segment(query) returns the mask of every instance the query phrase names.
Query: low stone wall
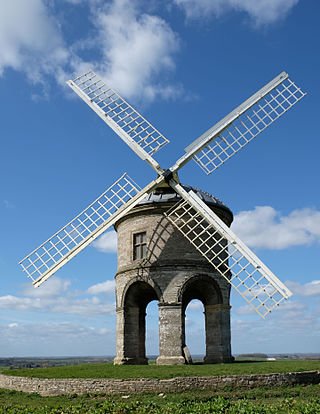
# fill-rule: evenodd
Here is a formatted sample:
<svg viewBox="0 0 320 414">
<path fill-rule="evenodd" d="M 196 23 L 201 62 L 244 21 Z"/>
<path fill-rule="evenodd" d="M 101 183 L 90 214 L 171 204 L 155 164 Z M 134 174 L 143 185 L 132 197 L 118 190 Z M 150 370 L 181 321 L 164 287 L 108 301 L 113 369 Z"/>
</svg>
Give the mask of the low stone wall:
<svg viewBox="0 0 320 414">
<path fill-rule="evenodd" d="M 242 387 L 252 388 L 255 387 L 306 384 L 320 384 L 320 371 L 308 371 L 306 372 L 264 374 L 242 375 L 197 377 L 180 377 L 169 379 L 155 379 L 149 378 L 135 379 L 45 379 L 0 375 L 0 388 L 35 393 L 45 396 L 50 396 L 66 394 L 100 393 L 111 394 L 124 394 L 147 392 L 173 392 L 189 390 L 201 390 L 220 389 L 227 386 L 235 388 Z"/>
</svg>

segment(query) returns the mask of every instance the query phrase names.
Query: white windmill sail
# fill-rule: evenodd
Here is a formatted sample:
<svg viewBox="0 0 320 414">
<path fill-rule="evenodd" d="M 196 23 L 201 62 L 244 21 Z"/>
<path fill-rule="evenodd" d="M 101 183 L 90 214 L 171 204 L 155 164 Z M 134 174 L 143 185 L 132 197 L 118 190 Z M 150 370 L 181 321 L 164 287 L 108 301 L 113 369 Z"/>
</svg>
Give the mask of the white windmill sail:
<svg viewBox="0 0 320 414">
<path fill-rule="evenodd" d="M 24 272 L 33 280 L 33 284 L 37 287 L 46 280 L 65 264 L 116 222 L 121 217 L 142 200 L 148 192 L 153 190 L 159 183 L 160 179 L 150 182 L 142 191 L 127 174 L 124 174 L 99 197 L 71 221 L 46 241 L 19 262 Z"/>
<path fill-rule="evenodd" d="M 67 85 L 71 87 L 118 135 L 122 139 L 136 152 L 138 156 L 149 163 L 156 171 L 161 172 L 159 165 L 151 156 L 170 141 L 166 138 L 116 92 L 111 88 L 91 70 L 79 76 L 76 79 L 67 81 Z"/>
<path fill-rule="evenodd" d="M 263 318 L 284 300 L 291 296 L 291 292 L 224 223 L 195 193 L 185 191 L 178 182 L 177 171 L 193 158 L 207 174 L 211 173 L 300 100 L 306 94 L 289 79 L 287 74 L 283 72 L 187 147 L 186 152 L 170 169 L 164 171 L 151 156 L 169 141 L 113 90 L 102 81 L 92 70 L 67 83 L 137 154 L 157 171 L 158 177 L 142 190 L 125 174 L 79 215 L 20 262 L 23 269 L 33 281 L 34 287 L 38 286 L 118 220 L 127 213 L 149 193 L 161 185 L 169 185 L 184 199 L 167 212 L 167 217 L 218 271 Z"/>
<path fill-rule="evenodd" d="M 192 158 L 196 161 L 206 174 L 210 174 L 217 168 L 224 163 L 252 140 L 305 96 L 305 93 L 290 80 L 285 72 L 284 71 L 220 121 L 203 134 L 185 149 L 186 153 L 177 162 L 171 169 L 173 172 L 177 170 Z"/>
<path fill-rule="evenodd" d="M 227 226 L 193 191 L 187 192 L 178 184 L 172 183 L 176 191 L 184 199 L 175 205 L 165 214 L 172 223 L 217 270 L 253 308 L 263 318 L 283 301 L 292 295 L 290 291 Z"/>
</svg>

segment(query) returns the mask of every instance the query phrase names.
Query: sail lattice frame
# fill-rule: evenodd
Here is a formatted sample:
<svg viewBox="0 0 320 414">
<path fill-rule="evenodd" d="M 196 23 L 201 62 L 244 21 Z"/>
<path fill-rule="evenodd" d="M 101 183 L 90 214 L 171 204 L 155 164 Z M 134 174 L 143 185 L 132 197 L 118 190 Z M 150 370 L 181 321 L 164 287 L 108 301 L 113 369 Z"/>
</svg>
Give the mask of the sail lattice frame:
<svg viewBox="0 0 320 414">
<path fill-rule="evenodd" d="M 288 78 L 287 78 L 275 88 L 257 102 L 233 121 L 230 125 L 215 137 L 213 141 L 199 152 L 192 157 L 204 171 L 208 175 L 224 163 L 246 145 L 254 138 L 297 103 L 301 99 L 305 96 L 305 93 Z"/>
<path fill-rule="evenodd" d="M 24 271 L 34 282 L 38 280 L 46 274 L 53 268 L 67 261 L 68 254 L 72 258 L 75 252 L 91 242 L 104 231 L 109 218 L 131 199 L 141 190 L 135 182 L 125 173 L 100 196 L 84 210 L 65 226 L 22 260 L 19 263 Z"/>
<path fill-rule="evenodd" d="M 172 208 L 165 213 L 167 217 L 172 223 L 214 267 L 222 277 L 224 277 L 257 313 L 263 318 L 279 305 L 283 300 L 291 296 L 291 292 L 282 283 L 254 254 L 249 248 L 242 243 L 222 221 L 216 214 L 210 211 L 210 221 L 187 201 L 183 200 L 174 205 Z"/>
<path fill-rule="evenodd" d="M 105 122 L 114 129 L 114 123 L 137 144 L 151 156 L 170 141 L 168 140 L 114 90 L 110 87 L 91 70 L 90 71 L 78 77 L 72 81 L 71 88 L 74 84 L 87 99 L 87 103 L 95 110 L 99 110 L 99 115 L 103 114 Z"/>
</svg>

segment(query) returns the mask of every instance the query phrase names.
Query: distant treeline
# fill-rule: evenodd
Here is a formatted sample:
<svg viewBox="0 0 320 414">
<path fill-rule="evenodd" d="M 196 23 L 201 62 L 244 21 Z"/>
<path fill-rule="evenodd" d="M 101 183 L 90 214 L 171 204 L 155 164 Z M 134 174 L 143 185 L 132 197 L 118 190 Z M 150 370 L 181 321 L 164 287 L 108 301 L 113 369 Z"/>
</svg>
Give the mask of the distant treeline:
<svg viewBox="0 0 320 414">
<path fill-rule="evenodd" d="M 267 359 L 268 357 L 268 355 L 263 353 L 250 353 L 246 354 L 241 354 L 237 355 L 237 357 L 244 358 L 252 358 Z"/>
<path fill-rule="evenodd" d="M 60 358 L 0 358 L 0 367 L 3 368 L 15 369 L 26 368 L 42 368 L 71 365 L 100 363 L 113 361 L 113 357 L 69 357 L 65 358 Z"/>
</svg>

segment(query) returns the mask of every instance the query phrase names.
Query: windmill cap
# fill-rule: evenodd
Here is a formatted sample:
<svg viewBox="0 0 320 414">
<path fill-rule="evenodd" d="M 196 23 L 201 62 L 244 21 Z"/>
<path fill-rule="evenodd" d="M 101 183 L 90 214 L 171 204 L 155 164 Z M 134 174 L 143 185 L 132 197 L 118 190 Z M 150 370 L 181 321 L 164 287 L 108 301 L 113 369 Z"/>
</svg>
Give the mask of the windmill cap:
<svg viewBox="0 0 320 414">
<path fill-rule="evenodd" d="M 154 191 L 147 195 L 138 205 L 140 206 L 149 204 L 160 203 L 173 203 L 177 202 L 181 200 L 181 196 L 176 193 L 171 187 L 159 187 Z M 208 205 L 224 210 L 228 213 L 233 217 L 232 211 L 220 200 L 214 196 L 207 192 L 191 186 L 181 184 L 185 191 L 190 192 L 191 190 L 203 201 Z"/>
</svg>

